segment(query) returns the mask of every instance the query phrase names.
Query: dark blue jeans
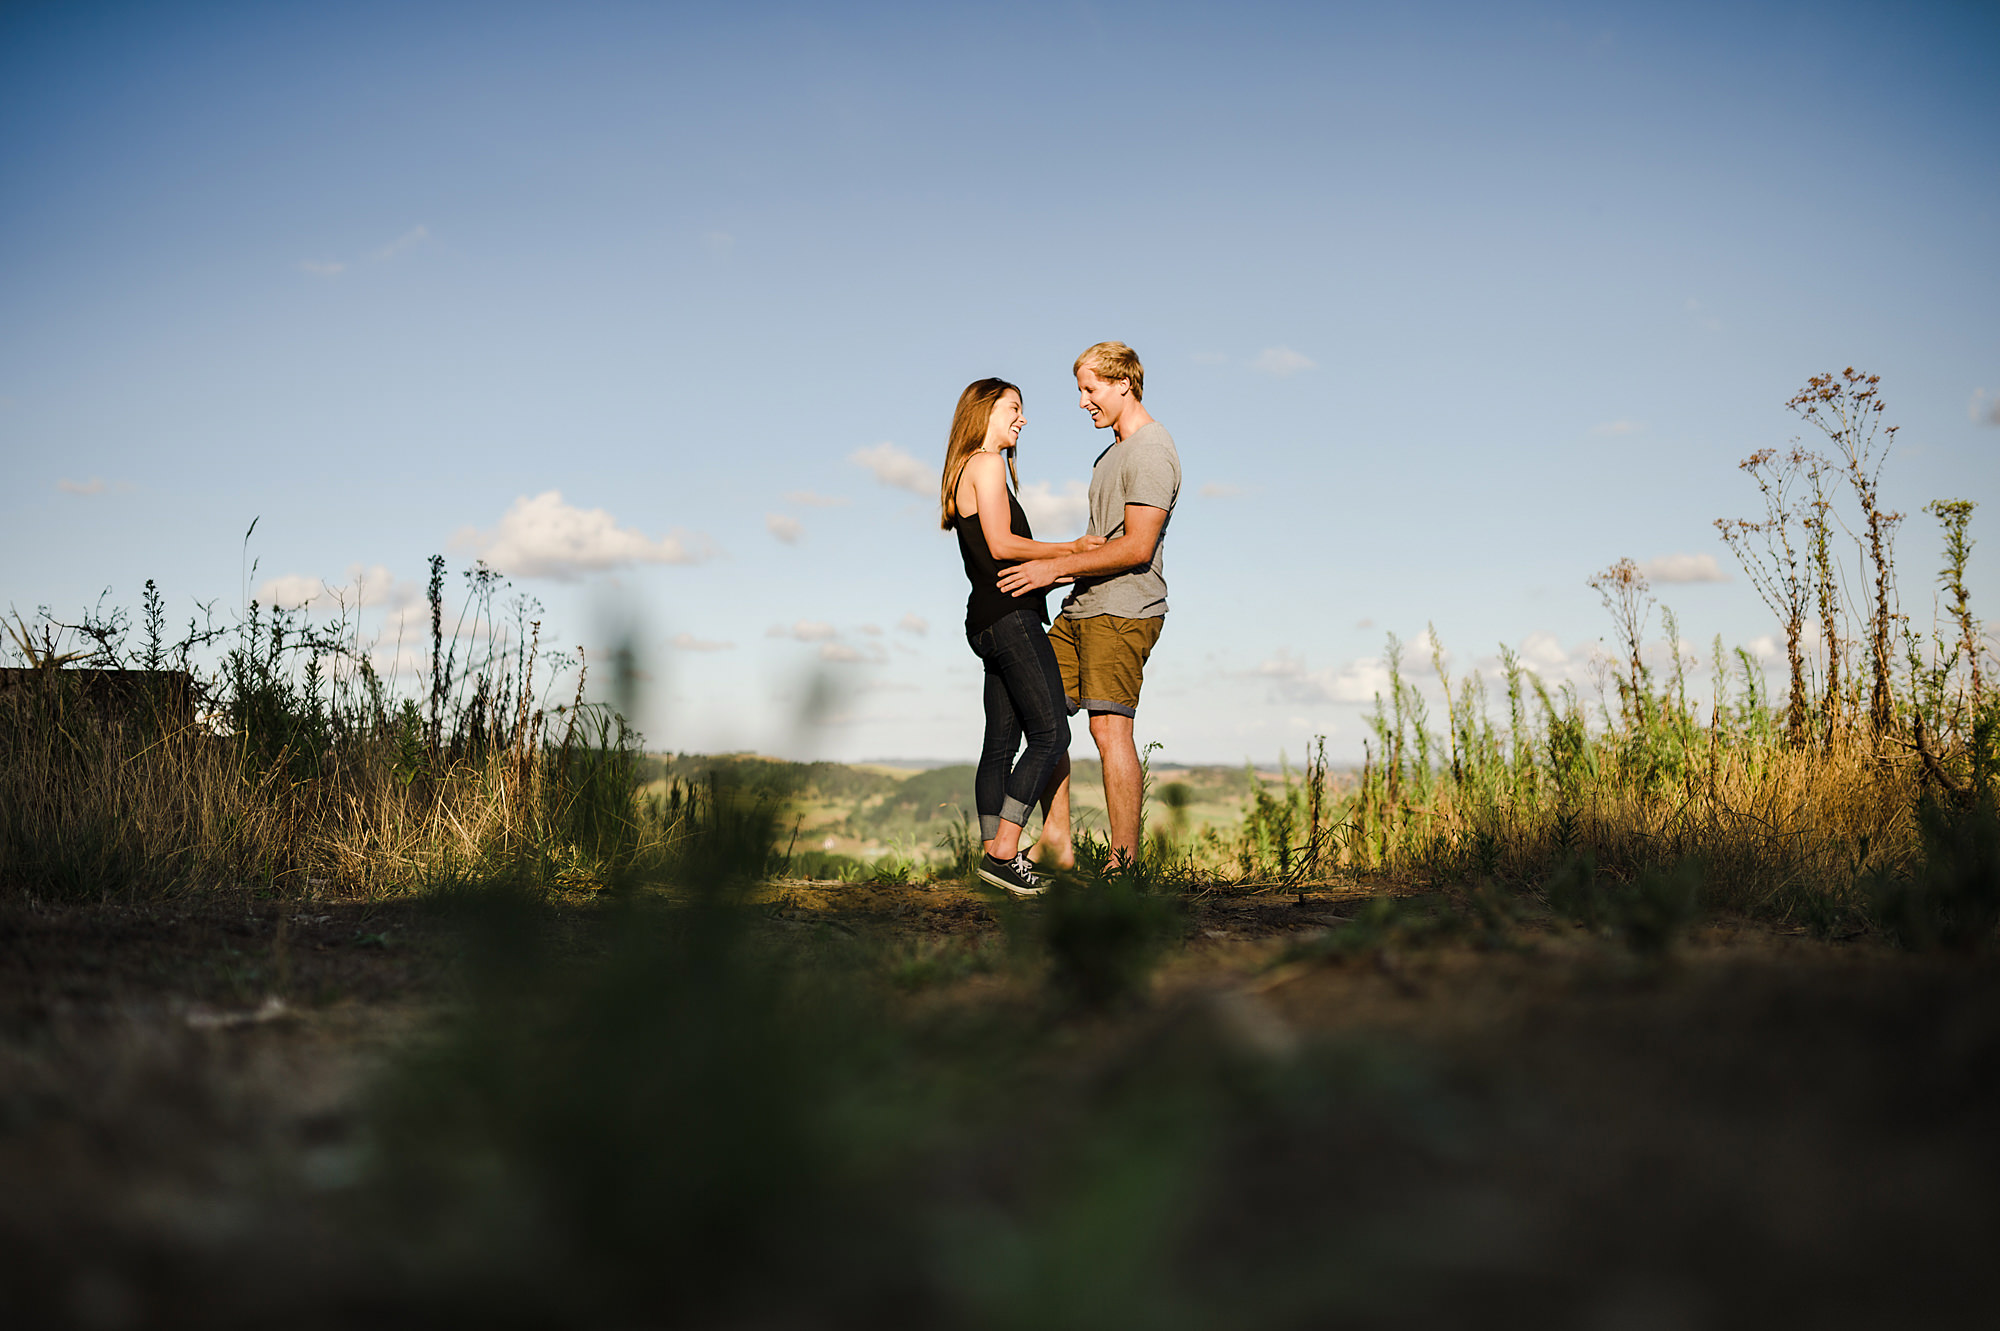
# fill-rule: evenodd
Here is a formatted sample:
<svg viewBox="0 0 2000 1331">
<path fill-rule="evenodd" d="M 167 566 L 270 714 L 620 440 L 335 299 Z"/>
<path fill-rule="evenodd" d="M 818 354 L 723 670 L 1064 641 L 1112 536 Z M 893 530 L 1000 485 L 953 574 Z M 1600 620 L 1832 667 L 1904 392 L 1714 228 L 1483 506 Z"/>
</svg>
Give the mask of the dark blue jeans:
<svg viewBox="0 0 2000 1331">
<path fill-rule="evenodd" d="M 975 780 L 975 800 L 983 840 L 992 840 L 1002 819 L 1022 826 L 1069 746 L 1070 736 L 1066 701 L 1059 668 L 1041 623 L 1029 609 L 1016 610 L 987 628 L 968 635 L 968 641 L 984 665 L 985 734 Z M 1026 748 L 1016 756 L 1025 735 Z"/>
</svg>

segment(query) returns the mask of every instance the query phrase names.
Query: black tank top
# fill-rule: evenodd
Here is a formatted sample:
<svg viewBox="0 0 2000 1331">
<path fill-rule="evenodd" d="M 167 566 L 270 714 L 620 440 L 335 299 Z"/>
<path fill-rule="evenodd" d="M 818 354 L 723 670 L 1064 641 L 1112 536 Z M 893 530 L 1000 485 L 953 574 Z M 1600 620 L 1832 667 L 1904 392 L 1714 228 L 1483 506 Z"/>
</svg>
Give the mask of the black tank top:
<svg viewBox="0 0 2000 1331">
<path fill-rule="evenodd" d="M 1018 560 L 997 561 L 991 551 L 977 515 L 960 515 L 954 523 L 963 562 L 971 587 L 967 605 L 966 628 L 968 635 L 976 634 L 1016 610 L 1029 609 L 1042 624 L 1048 621 L 1045 591 L 1035 591 L 1015 598 L 999 590 L 997 584 L 1001 571 L 1022 562 Z M 1008 496 L 1010 515 L 1010 531 L 1016 536 L 1033 539 L 1029 521 L 1017 498 L 1010 489 Z"/>
</svg>

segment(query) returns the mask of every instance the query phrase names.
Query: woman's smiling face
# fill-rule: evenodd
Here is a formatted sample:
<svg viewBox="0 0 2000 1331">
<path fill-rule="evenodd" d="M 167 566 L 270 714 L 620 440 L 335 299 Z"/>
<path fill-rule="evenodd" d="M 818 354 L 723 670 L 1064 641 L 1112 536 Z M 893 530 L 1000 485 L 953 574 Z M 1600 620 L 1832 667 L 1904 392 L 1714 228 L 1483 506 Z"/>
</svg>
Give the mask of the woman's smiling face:
<svg viewBox="0 0 2000 1331">
<path fill-rule="evenodd" d="M 989 450 L 995 450 L 1015 447 L 1025 422 L 1020 395 L 1010 387 L 993 404 L 983 447 Z"/>
</svg>

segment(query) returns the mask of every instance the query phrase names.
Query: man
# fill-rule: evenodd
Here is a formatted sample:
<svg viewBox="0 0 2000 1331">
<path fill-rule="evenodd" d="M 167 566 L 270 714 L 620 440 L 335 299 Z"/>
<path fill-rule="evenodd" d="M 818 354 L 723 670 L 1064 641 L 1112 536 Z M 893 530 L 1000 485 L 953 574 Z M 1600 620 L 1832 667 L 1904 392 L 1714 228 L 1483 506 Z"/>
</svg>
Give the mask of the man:
<svg viewBox="0 0 2000 1331">
<path fill-rule="evenodd" d="M 1135 352 L 1122 342 L 1103 342 L 1086 349 L 1073 364 L 1081 405 L 1098 429 L 1111 429 L 1115 440 L 1096 459 L 1089 488 L 1090 532 L 1106 542 L 1091 550 L 1020 563 L 1002 573 L 1000 588 L 1017 596 L 1072 577 L 1076 584 L 1049 632 L 1071 711 L 1085 710 L 1102 762 L 1113 860 L 1137 861 L 1143 777 L 1133 731 L 1144 666 L 1161 632 L 1167 607 L 1160 546 L 1182 481 L 1175 441 L 1143 406 L 1143 367 Z M 1069 768 L 1063 763 L 1047 803 L 1036 862 L 1047 870 L 1074 865 L 1069 812 Z"/>
</svg>

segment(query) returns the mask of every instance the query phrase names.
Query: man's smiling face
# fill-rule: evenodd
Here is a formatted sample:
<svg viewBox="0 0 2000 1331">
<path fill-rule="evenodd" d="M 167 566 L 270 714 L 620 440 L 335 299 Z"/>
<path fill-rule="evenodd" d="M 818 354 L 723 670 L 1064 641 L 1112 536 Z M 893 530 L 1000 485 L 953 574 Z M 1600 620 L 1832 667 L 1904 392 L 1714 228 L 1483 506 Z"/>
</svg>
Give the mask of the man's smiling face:
<svg viewBox="0 0 2000 1331">
<path fill-rule="evenodd" d="M 1078 405 L 1091 416 L 1095 428 L 1113 427 L 1131 400 L 1129 384 L 1123 380 L 1111 381 L 1101 378 L 1092 367 L 1084 366 L 1077 371 L 1076 377 L 1080 397 Z"/>
</svg>

